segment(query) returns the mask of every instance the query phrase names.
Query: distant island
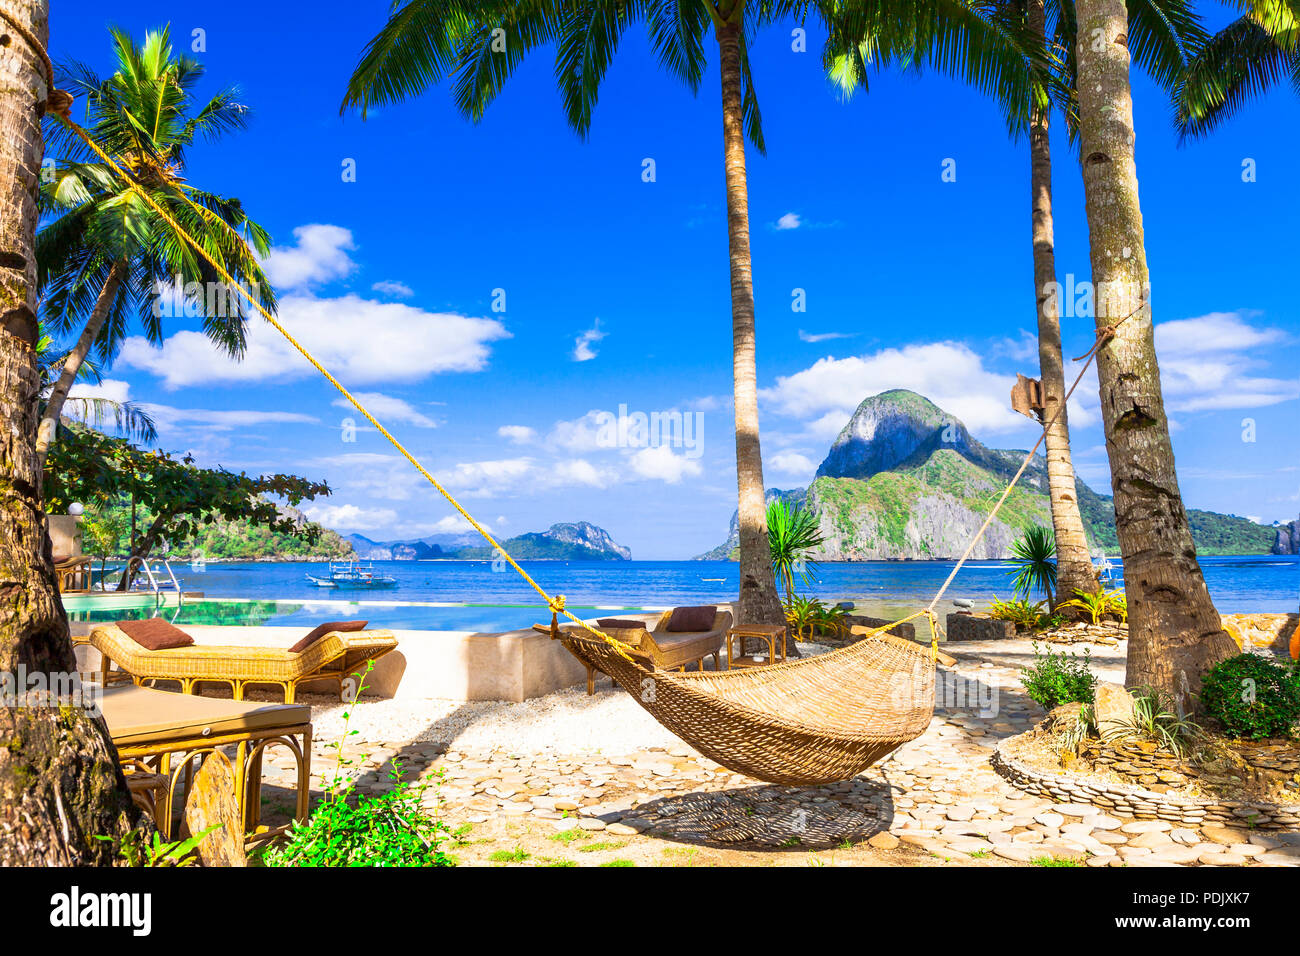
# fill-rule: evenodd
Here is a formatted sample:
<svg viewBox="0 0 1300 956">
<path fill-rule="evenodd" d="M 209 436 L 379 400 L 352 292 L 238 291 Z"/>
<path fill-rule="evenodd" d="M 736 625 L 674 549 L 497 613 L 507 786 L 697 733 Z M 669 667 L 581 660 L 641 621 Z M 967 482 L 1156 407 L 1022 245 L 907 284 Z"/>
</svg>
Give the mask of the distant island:
<svg viewBox="0 0 1300 956">
<path fill-rule="evenodd" d="M 825 543 L 813 556 L 824 561 L 956 559 L 984 520 L 1025 456 L 1025 450 L 993 450 L 974 438 L 963 423 L 918 393 L 898 388 L 864 400 L 833 443 L 808 488 L 768 489 L 766 498 L 810 508 L 817 514 Z M 1188 517 L 1199 552 L 1205 555 L 1256 555 L 1299 552 L 1300 538 L 1295 525 L 1265 526 L 1242 517 L 1188 509 Z M 1051 526 L 1045 459 L 1037 455 L 972 556 L 981 559 L 1005 559 L 1012 543 L 1031 525 Z M 1091 547 L 1113 554 L 1119 550 L 1111 498 L 1097 493 L 1076 477 L 1077 494 Z M 729 538 L 697 560 L 729 560 L 738 551 L 738 515 L 733 514 Z"/>
<path fill-rule="evenodd" d="M 616 543 L 607 531 L 588 522 L 555 523 L 547 531 L 527 533 L 501 540 L 502 546 L 517 560 L 631 560 L 631 550 Z M 342 539 L 351 545 L 357 558 L 365 560 L 491 560 L 494 556 L 493 550 L 476 533 L 435 535 L 413 540 L 379 542 L 354 533 Z"/>
</svg>

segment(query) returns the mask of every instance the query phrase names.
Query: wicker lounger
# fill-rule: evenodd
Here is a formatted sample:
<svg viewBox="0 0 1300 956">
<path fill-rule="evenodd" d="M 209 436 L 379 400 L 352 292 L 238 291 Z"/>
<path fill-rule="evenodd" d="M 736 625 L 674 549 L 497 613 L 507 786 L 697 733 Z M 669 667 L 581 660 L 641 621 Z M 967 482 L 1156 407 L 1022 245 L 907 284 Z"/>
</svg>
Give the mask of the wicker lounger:
<svg viewBox="0 0 1300 956">
<path fill-rule="evenodd" d="M 342 695 L 344 681 L 351 675 L 364 673 L 368 661 L 376 660 L 397 648 L 397 639 L 387 630 L 328 633 L 299 654 L 283 648 L 247 646 L 196 645 L 153 651 L 142 647 L 115 625 L 102 625 L 92 631 L 88 642 L 103 655 L 104 684 L 112 682 L 111 664 L 115 664 L 139 686 L 148 681 L 170 680 L 179 682 L 181 693 L 194 694 L 196 684 L 208 681 L 230 684 L 235 701 L 242 701 L 247 684 L 268 684 L 283 687 L 286 703 L 294 703 L 298 684 L 323 679 L 336 680 Z"/>
<path fill-rule="evenodd" d="M 685 671 L 687 665 L 693 663 L 703 672 L 705 658 L 712 654 L 715 671 L 720 669 L 719 651 L 732 622 L 732 614 L 728 611 L 719 610 L 715 614 L 711 629 L 707 631 L 686 632 L 666 630 L 674 609 L 669 609 L 661 614 L 652 628 L 600 629 L 616 639 L 631 646 L 633 656 L 656 669 Z M 599 670 L 583 660 L 587 673 L 587 692 L 589 696 L 594 694 L 595 673 Z M 545 625 L 534 625 L 540 633 L 551 633 Z M 582 630 L 576 625 L 566 625 L 565 629 Z"/>
<path fill-rule="evenodd" d="M 174 810 L 184 803 L 186 785 L 195 758 L 229 745 L 236 747 L 233 768 L 236 785 L 236 801 L 248 835 L 257 832 L 260 824 L 262 755 L 267 746 L 282 745 L 294 755 L 297 770 L 295 819 L 305 821 L 310 804 L 311 712 L 308 705 L 255 703 L 177 694 L 127 684 L 104 688 L 101 704 L 104 717 L 135 797 L 153 816 L 167 839 L 175 837 Z M 286 830 L 286 826 L 258 832 L 258 840 Z"/>
</svg>

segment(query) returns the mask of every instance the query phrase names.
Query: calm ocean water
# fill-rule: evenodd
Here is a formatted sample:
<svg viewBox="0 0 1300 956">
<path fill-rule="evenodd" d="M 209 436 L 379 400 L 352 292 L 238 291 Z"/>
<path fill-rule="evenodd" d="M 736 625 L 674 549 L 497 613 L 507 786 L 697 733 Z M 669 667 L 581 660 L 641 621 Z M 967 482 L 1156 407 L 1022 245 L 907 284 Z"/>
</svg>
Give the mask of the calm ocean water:
<svg viewBox="0 0 1300 956">
<path fill-rule="evenodd" d="M 488 561 L 374 562 L 375 570 L 397 577 L 399 587 L 388 591 L 346 592 L 317 589 L 305 580 L 306 572 L 321 573 L 323 564 L 209 564 L 202 572 L 180 563 L 173 567 L 185 591 L 202 591 L 206 600 L 180 607 L 176 623 L 312 624 L 333 618 L 364 618 L 377 625 L 397 628 L 499 631 L 524 627 L 550 617 L 540 599 L 514 571 L 494 571 Z M 652 608 L 733 600 L 738 589 L 738 566 L 729 562 L 524 562 L 524 567 L 551 594 L 565 594 L 569 608 L 582 617 L 595 608 Z M 926 604 L 954 566 L 952 562 L 867 562 L 819 564 L 816 585 L 798 591 L 832 601 L 853 600 L 866 614 L 901 616 Z M 1220 611 L 1295 612 L 1300 601 L 1300 557 L 1202 558 L 1207 583 Z M 1012 595 L 1008 565 L 993 561 L 978 561 L 963 567 L 939 610 L 952 611 L 951 598 L 967 598 L 979 602 Z M 125 615 L 121 612 L 82 612 L 71 615 L 76 620 L 113 620 Z"/>
</svg>

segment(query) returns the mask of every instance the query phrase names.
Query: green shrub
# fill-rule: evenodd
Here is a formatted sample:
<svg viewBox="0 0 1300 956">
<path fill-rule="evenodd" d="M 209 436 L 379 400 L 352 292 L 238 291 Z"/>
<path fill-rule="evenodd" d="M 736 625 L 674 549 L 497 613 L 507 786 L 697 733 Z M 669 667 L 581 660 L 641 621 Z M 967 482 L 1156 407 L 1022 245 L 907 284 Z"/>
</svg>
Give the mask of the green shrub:
<svg viewBox="0 0 1300 956">
<path fill-rule="evenodd" d="M 450 832 L 447 825 L 427 810 L 422 803 L 427 784 L 413 785 L 400 779 L 400 767 L 395 763 L 391 771 L 393 786 L 389 792 L 374 796 L 356 794 L 354 783 L 343 784 L 327 792 L 325 800 L 304 823 L 294 825 L 285 843 L 268 849 L 263 859 L 267 866 L 312 866 L 327 867 L 360 866 L 392 866 L 413 867 L 454 865 L 454 860 L 440 849 Z"/>
<path fill-rule="evenodd" d="M 1090 671 L 1091 660 L 1090 651 L 1085 650 L 1082 659 L 1072 652 L 1056 654 L 1049 649 L 1042 655 L 1036 642 L 1034 646 L 1035 664 L 1021 669 L 1020 677 L 1029 697 L 1048 710 L 1066 703 L 1076 702 L 1088 704 L 1094 702 L 1097 679 Z"/>
<path fill-rule="evenodd" d="M 1204 713 L 1219 725 L 1227 736 L 1254 739 L 1260 739 L 1290 735 L 1300 717 L 1300 665 L 1284 664 L 1257 654 L 1245 653 L 1218 663 L 1203 678 L 1200 701 Z"/>
<path fill-rule="evenodd" d="M 424 805 L 424 796 L 431 784 L 403 781 L 400 762 L 394 760 L 388 772 L 393 784 L 388 792 L 376 795 L 358 794 L 355 781 L 343 771 L 354 763 L 344 755 L 344 743 L 358 732 L 351 729 L 352 706 L 343 714 L 344 726 L 340 739 L 330 744 L 336 751 L 336 763 L 331 779 L 325 784 L 322 801 L 305 822 L 294 822 L 284 842 L 268 848 L 262 858 L 265 865 L 275 867 L 305 866 L 321 867 L 364 866 L 454 866 L 456 861 L 440 849 L 452 835 L 449 827 Z M 370 660 L 355 693 L 359 698 L 374 662 Z"/>
<path fill-rule="evenodd" d="M 989 615 L 993 618 L 1012 622 L 1018 629 L 1041 630 L 1058 625 L 1061 620 L 1057 617 L 1047 613 L 1044 609 L 1046 602 L 1042 601 L 1032 604 L 1023 598 L 1004 602 L 995 596 L 990 603 Z"/>
</svg>

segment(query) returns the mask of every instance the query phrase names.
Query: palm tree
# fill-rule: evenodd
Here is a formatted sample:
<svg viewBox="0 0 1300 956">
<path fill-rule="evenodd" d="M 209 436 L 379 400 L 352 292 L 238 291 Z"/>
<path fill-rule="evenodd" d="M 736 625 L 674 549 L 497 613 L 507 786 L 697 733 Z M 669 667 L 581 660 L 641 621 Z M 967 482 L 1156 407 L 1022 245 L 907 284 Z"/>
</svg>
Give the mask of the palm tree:
<svg viewBox="0 0 1300 956">
<path fill-rule="evenodd" d="M 35 351 L 38 340 L 35 239 L 38 210 L 33 187 L 40 174 L 43 148 L 39 118 L 45 111 L 51 87 L 48 63 L 37 51 L 48 39 L 48 0 L 0 0 L 6 44 L 4 79 L 0 84 L 0 227 L 0 432 L 0 583 L 0 673 L 44 678 L 51 689 L 78 672 L 66 618 L 58 598 L 40 494 L 40 471 L 34 446 L 39 372 Z M 111 865 L 113 843 L 92 839 L 96 835 L 120 837 L 137 816 L 104 720 L 65 697 L 58 706 L 0 706 L 0 733 L 7 745 L 0 749 L 0 865 Z"/>
<path fill-rule="evenodd" d="M 875 55 L 900 59 L 908 55 L 995 87 L 1007 79 L 1006 70 L 1021 66 L 1004 37 L 979 11 L 977 0 L 876 0 L 660 0 L 632 3 L 603 0 L 412 0 L 399 8 L 367 46 L 349 84 L 342 109 L 360 109 L 403 100 L 454 73 L 454 99 L 465 114 L 477 121 L 528 51 L 551 42 L 556 45 L 556 73 L 570 126 L 586 136 L 601 82 L 625 31 L 641 20 L 662 66 L 697 92 L 705 73 L 709 29 L 717 46 L 722 102 L 723 138 L 732 303 L 733 367 L 739 521 L 740 590 L 737 619 L 749 623 L 783 623 L 767 536 L 757 401 L 756 349 L 745 140 L 764 152 L 761 114 L 747 50 L 756 31 L 783 18 L 819 18 L 831 34 L 826 60 L 851 52 L 855 70 Z"/>
<path fill-rule="evenodd" d="M 1040 370 L 1044 408 L 1041 419 L 1048 424 L 1044 438 L 1046 467 L 1056 549 L 1058 594 L 1094 593 L 1099 587 L 1078 502 L 1075 471 L 1072 462 L 1067 409 L 1063 406 L 1066 389 L 1060 327 L 1060 304 L 1055 263 L 1050 128 L 1053 100 L 1060 106 L 1072 135 L 1077 124 L 1077 81 L 1074 54 L 1077 27 L 1072 0 L 1014 0 L 1006 5 L 1007 14 L 1023 21 L 1028 31 L 1028 42 L 1039 44 L 1050 72 L 1041 78 L 1030 103 L 1020 104 L 1006 118 L 1014 136 L 1023 131 L 1016 119 L 1027 114 L 1031 199 L 1031 227 Z M 1167 89 L 1172 89 L 1185 69 L 1187 48 L 1205 37 L 1186 0 L 1128 0 L 1129 33 L 1135 61 Z"/>
<path fill-rule="evenodd" d="M 712 28 L 719 58 L 723 120 L 723 143 L 731 281 L 736 450 L 740 532 L 740 590 L 737 619 L 747 623 L 782 623 L 784 618 L 772 570 L 764 517 L 765 502 L 758 420 L 754 303 L 751 268 L 745 137 L 763 152 L 761 116 L 750 70 L 747 45 L 756 30 L 780 17 L 800 15 L 815 4 L 793 0 L 685 0 L 681 2 L 613 3 L 606 0 L 412 0 L 394 12 L 385 26 L 368 44 L 348 86 L 342 109 L 357 108 L 364 116 L 370 107 L 404 100 L 454 72 L 454 98 L 463 112 L 477 122 L 526 53 L 549 42 L 556 45 L 556 73 L 569 125 L 581 136 L 587 136 L 601 83 L 623 33 L 641 19 L 663 66 L 698 92 L 705 71 L 707 33 Z"/>
<path fill-rule="evenodd" d="M 1124 563 L 1125 587 L 1130 608 L 1127 683 L 1133 687 L 1149 686 L 1172 697 L 1180 712 L 1190 710 L 1205 669 L 1238 651 L 1208 594 L 1179 489 L 1155 350 L 1149 279 L 1134 154 L 1134 131 L 1129 69 L 1128 18 L 1123 0 L 1077 0 L 1078 115 L 1098 333 L 1102 341 L 1097 358 L 1101 403 L 1112 476 L 1117 531 Z"/>
<path fill-rule="evenodd" d="M 1231 5 L 1245 13 L 1212 37 L 1197 50 L 1175 95 L 1176 123 L 1183 137 L 1199 137 L 1207 134 L 1234 115 L 1252 99 L 1261 96 L 1278 83 L 1289 79 L 1294 89 L 1300 92 L 1300 0 L 1231 0 Z"/>
<path fill-rule="evenodd" d="M 65 399 L 63 411 L 67 412 L 70 407 L 77 409 L 75 417 L 98 429 L 111 417 L 118 431 L 129 440 L 152 444 L 157 438 L 156 425 L 146 409 L 135 402 L 127 401 L 121 402 L 101 396 L 70 396 Z M 40 416 L 44 415 L 49 396 L 58 380 L 68 357 L 68 351 L 56 349 L 51 338 L 42 332 L 36 347 L 37 359 L 41 382 L 40 393 Z M 103 383 L 100 366 L 88 359 L 80 366 L 76 379 L 96 386 Z"/>
<path fill-rule="evenodd" d="M 43 465 L 68 393 L 92 348 L 107 362 L 125 337 L 133 311 L 150 341 L 161 341 L 167 309 L 162 293 L 178 282 L 187 313 L 201 315 L 205 333 L 232 356 L 241 357 L 245 348 L 246 304 L 166 221 L 116 178 L 80 138 L 52 117 L 47 123 L 47 135 L 59 157 L 53 177 L 41 187 L 42 210 L 48 218 L 37 239 L 38 275 L 46 320 L 57 336 L 80 331 L 49 394 L 36 445 Z M 263 306 L 274 310 L 274 296 L 253 251 L 265 257 L 271 245 L 266 231 L 247 217 L 239 200 L 204 191 L 184 182 L 187 149 L 198 137 L 211 141 L 245 126 L 248 112 L 234 88 L 224 90 L 199 107 L 192 93 L 204 70 L 195 60 L 173 54 L 167 28 L 147 33 L 141 46 L 120 29 L 110 31 L 118 70 L 103 81 L 87 67 L 76 63 L 57 70 L 61 83 L 86 104 L 86 124 L 92 137 L 161 206 L 223 264 L 232 276 L 256 291 Z M 196 213 L 186 198 L 204 211 Z"/>
</svg>

